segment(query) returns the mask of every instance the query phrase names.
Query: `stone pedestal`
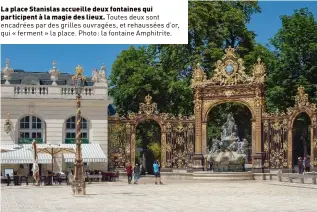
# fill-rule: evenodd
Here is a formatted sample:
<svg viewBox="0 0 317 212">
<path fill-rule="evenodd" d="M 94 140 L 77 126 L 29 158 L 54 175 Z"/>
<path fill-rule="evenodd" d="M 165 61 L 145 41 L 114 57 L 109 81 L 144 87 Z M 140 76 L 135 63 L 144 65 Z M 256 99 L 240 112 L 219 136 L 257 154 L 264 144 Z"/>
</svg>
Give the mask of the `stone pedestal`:
<svg viewBox="0 0 317 212">
<path fill-rule="evenodd" d="M 193 172 L 198 171 L 203 171 L 204 169 L 204 158 L 202 154 L 194 154 L 193 159 Z"/>
<path fill-rule="evenodd" d="M 253 159 L 252 172 L 255 173 L 264 173 L 264 154 L 266 153 L 262 152 L 258 152 L 253 155 Z"/>
</svg>

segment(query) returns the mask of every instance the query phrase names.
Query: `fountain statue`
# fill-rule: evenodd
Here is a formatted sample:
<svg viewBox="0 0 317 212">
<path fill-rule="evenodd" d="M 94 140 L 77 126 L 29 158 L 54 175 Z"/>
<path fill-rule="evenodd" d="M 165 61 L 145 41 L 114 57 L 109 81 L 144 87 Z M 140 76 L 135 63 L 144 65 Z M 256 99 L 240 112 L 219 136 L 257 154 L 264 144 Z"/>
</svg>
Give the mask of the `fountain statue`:
<svg viewBox="0 0 317 212">
<path fill-rule="evenodd" d="M 212 139 L 212 146 L 209 153 L 207 157 L 207 161 L 211 163 L 213 170 L 224 171 L 244 171 L 244 164 L 248 156 L 248 151 L 249 145 L 247 140 L 245 139 L 240 140 L 238 133 L 238 128 L 236 124 L 232 114 L 231 113 L 227 115 L 227 119 L 226 123 L 222 127 L 221 140 Z"/>
</svg>

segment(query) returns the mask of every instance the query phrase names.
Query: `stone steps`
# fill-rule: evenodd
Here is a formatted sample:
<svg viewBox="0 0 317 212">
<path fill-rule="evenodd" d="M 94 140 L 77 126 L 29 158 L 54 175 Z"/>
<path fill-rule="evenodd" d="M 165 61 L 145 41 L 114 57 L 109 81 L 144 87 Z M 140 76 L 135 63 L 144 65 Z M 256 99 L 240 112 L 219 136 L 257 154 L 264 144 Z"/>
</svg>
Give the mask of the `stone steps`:
<svg viewBox="0 0 317 212">
<path fill-rule="evenodd" d="M 222 173 L 216 172 L 194 172 L 193 175 L 193 180 L 200 180 L 219 181 L 228 181 L 247 180 L 254 180 L 254 177 L 252 172 L 220 172 Z"/>
</svg>

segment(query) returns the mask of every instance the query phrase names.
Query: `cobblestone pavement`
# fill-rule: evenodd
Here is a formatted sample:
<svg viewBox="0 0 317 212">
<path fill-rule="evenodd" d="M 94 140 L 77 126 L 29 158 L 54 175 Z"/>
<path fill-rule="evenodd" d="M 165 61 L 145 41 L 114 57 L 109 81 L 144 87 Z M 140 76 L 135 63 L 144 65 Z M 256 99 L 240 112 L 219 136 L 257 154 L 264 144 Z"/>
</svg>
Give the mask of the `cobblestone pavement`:
<svg viewBox="0 0 317 212">
<path fill-rule="evenodd" d="M 4 212 L 71 212 L 120 212 L 124 211 L 133 212 L 141 212 L 145 211 L 150 212 L 197 212 L 201 211 L 230 212 L 285 212 L 298 211 L 313 212 L 317 212 L 317 186 L 307 184 L 303 185 L 295 183 L 280 183 L 273 181 L 251 181 L 229 182 L 220 182 L 216 183 L 196 181 L 169 181 L 162 185 L 155 185 L 151 179 L 141 180 L 139 185 L 127 185 L 126 181 L 113 182 L 95 183 L 87 185 L 87 191 L 88 195 L 84 197 L 72 197 L 70 186 L 63 185 L 53 186 L 44 186 L 36 187 L 32 185 L 26 186 L 1 186 L 1 211 Z"/>
</svg>

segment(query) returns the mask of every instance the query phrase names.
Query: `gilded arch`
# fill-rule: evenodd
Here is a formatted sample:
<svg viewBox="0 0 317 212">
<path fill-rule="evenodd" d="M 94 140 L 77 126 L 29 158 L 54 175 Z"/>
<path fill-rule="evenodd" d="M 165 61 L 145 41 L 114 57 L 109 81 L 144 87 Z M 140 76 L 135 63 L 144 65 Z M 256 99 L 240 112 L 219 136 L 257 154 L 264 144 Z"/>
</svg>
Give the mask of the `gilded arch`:
<svg viewBox="0 0 317 212">
<path fill-rule="evenodd" d="M 276 111 L 275 113 L 269 114 L 264 112 L 262 117 L 263 129 L 263 133 L 262 138 L 264 150 L 264 167 L 272 169 L 293 169 L 294 166 L 293 161 L 293 124 L 295 120 L 300 113 L 306 113 L 309 117 L 311 121 L 310 131 L 311 147 L 311 151 L 310 155 L 312 168 L 317 166 L 317 142 L 316 105 L 310 102 L 303 86 L 299 86 L 297 94 L 295 97 L 295 103 L 294 107 L 288 108 L 286 112 L 282 112 Z"/>
<path fill-rule="evenodd" d="M 252 151 L 254 155 L 253 160 L 253 167 L 257 169 L 262 169 L 263 167 L 262 160 L 261 125 L 264 96 L 263 86 L 265 77 L 265 67 L 260 58 L 258 61 L 253 67 L 252 76 L 246 74 L 243 60 L 237 57 L 233 48 L 230 47 L 224 51 L 227 52 L 222 59 L 216 62 L 213 75 L 209 80 L 199 64 L 193 72 L 192 81 L 192 88 L 194 92 L 195 116 L 195 145 L 194 168 L 199 170 L 203 169 L 203 155 L 207 153 L 207 119 L 209 111 L 216 105 L 227 102 L 238 102 L 248 107 L 252 115 Z"/>
<path fill-rule="evenodd" d="M 316 113 L 317 111 L 316 104 L 312 103 L 309 102 L 308 94 L 305 93 L 305 90 L 303 86 L 299 86 L 301 87 L 298 87 L 298 92 L 296 96 L 295 97 L 295 106 L 287 109 L 287 114 L 289 117 L 288 127 L 291 129 L 293 126 L 294 122 L 298 115 L 302 113 L 306 113 L 309 117 L 311 121 L 310 132 L 311 148 L 310 158 L 311 156 L 311 161 L 313 166 L 317 166 L 317 122 Z M 293 141 L 293 130 L 289 130 L 288 135 L 288 155 L 289 167 L 293 167 Z"/>
<path fill-rule="evenodd" d="M 252 115 L 252 118 L 255 119 L 255 113 L 252 106 L 251 107 L 250 103 L 242 99 L 229 99 L 227 100 L 219 100 L 205 101 L 205 104 L 203 108 L 205 108 L 205 111 L 203 111 L 203 122 L 207 122 L 208 118 L 208 115 L 211 110 L 218 105 L 229 102 L 231 103 L 232 102 L 239 103 L 247 107 Z"/>
<path fill-rule="evenodd" d="M 146 120 L 152 120 L 158 123 L 161 129 L 161 167 L 164 169 L 176 169 L 174 168 L 190 169 L 192 165 L 192 158 L 194 151 L 194 116 L 187 117 L 180 114 L 176 116 L 166 113 L 160 113 L 157 109 L 157 105 L 154 101 L 153 103 L 151 95 L 147 95 L 143 103 L 140 103 L 138 113 L 131 112 L 126 116 L 120 117 L 117 115 L 109 117 L 109 153 L 110 163 L 114 163 L 116 167 L 123 168 L 128 161 L 133 165 L 135 164 L 136 144 L 135 145 L 136 137 L 136 128 L 138 124 Z"/>
</svg>

